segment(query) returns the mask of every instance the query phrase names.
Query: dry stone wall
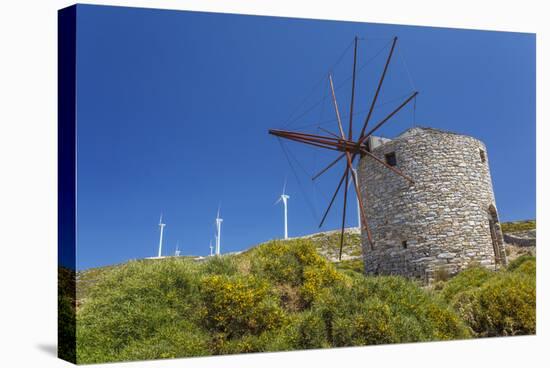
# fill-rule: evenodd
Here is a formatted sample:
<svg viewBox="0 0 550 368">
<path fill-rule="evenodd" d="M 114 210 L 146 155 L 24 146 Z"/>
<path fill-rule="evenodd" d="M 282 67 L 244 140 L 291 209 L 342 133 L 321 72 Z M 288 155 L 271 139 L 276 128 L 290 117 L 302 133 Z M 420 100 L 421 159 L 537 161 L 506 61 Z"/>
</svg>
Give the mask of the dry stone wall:
<svg viewBox="0 0 550 368">
<path fill-rule="evenodd" d="M 372 250 L 366 236 L 366 231 L 362 232 L 363 254 L 366 274 L 395 274 L 418 278 L 430 283 L 440 273 L 453 274 L 473 263 L 492 268 L 507 263 L 495 203 L 486 148 L 482 142 L 471 137 L 428 128 L 412 128 L 394 139 L 372 149 L 372 153 L 384 161 L 387 154 L 396 153 L 396 167 L 414 180 L 413 185 L 368 156 L 362 157 L 359 164 L 359 173 L 362 195 L 365 202 L 374 244 Z"/>
</svg>

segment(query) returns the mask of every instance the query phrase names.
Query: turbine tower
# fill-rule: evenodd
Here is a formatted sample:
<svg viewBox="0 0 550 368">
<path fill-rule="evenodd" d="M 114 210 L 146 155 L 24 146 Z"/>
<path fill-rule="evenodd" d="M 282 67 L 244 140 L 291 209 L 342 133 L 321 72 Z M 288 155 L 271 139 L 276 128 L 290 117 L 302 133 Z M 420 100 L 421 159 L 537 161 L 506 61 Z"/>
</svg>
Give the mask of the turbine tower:
<svg viewBox="0 0 550 368">
<path fill-rule="evenodd" d="M 221 230 L 221 225 L 224 219 L 220 218 L 220 208 L 218 208 L 218 210 L 216 220 L 216 228 L 217 232 L 216 239 L 216 246 L 215 253 L 216 255 L 220 255 L 220 250 Z"/>
<path fill-rule="evenodd" d="M 288 232 L 287 211 L 287 204 L 288 200 L 290 197 L 289 196 L 285 194 L 286 184 L 286 179 L 283 187 L 283 191 L 281 195 L 277 201 L 274 203 L 276 204 L 282 201 L 283 202 L 284 210 L 284 240 L 288 239 Z"/>
<path fill-rule="evenodd" d="M 159 220 L 160 236 L 159 243 L 158 256 L 160 259 L 162 252 L 163 232 L 164 228 L 167 225 L 162 222 L 162 212 Z"/>
<path fill-rule="evenodd" d="M 212 242 L 210 239 L 210 246 L 209 244 L 210 252 L 210 256 L 214 255 L 213 254 L 213 249 Z"/>
<path fill-rule="evenodd" d="M 177 241 L 176 245 L 175 256 L 178 257 L 180 256 L 179 243 L 179 241 Z"/>
</svg>

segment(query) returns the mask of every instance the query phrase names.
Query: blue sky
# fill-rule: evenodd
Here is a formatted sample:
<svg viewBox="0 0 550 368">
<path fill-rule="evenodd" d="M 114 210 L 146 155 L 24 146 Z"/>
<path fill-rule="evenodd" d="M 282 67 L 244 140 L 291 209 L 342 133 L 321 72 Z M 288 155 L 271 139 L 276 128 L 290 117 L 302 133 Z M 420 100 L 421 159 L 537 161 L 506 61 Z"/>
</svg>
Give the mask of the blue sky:
<svg viewBox="0 0 550 368">
<path fill-rule="evenodd" d="M 327 97 L 326 73 L 332 69 L 343 116 L 349 108 L 353 36 L 360 36 L 358 66 L 364 65 L 357 78 L 355 127 L 360 127 L 393 36 L 400 37 L 372 122 L 384 116 L 415 88 L 420 91 L 414 112 L 412 103 L 380 131 L 383 136 L 392 136 L 416 124 L 459 132 L 479 138 L 487 145 L 498 210 L 502 221 L 535 218 L 535 35 L 527 34 L 219 14 L 83 5 L 77 10 L 78 232 L 77 268 L 82 269 L 156 255 L 158 242 L 158 222 L 161 211 L 166 222 L 164 254 L 173 254 L 177 240 L 183 254 L 207 255 L 209 242 L 214 239 L 214 220 L 219 204 L 224 221 L 222 228 L 222 252 L 241 250 L 262 241 L 283 236 L 282 207 L 274 204 L 286 178 L 289 201 L 289 236 L 318 232 L 317 223 L 344 167 L 336 167 L 314 184 L 307 178 L 329 162 L 333 154 L 288 143 L 282 148 L 278 140 L 266 133 L 269 128 L 296 129 L 315 133 L 319 124 L 335 132 L 334 112 Z M 341 197 L 323 229 L 338 228 L 341 216 Z M 357 225 L 354 204 L 348 214 L 349 226 Z M 299 159 L 289 165 L 286 154 Z"/>
</svg>

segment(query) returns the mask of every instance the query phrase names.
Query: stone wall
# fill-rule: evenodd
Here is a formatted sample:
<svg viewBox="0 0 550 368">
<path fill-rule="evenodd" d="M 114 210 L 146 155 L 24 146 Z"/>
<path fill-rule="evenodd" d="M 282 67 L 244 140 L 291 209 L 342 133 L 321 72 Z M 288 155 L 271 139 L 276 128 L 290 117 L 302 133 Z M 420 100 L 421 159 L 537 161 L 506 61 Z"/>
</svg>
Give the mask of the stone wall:
<svg viewBox="0 0 550 368">
<path fill-rule="evenodd" d="M 524 247 L 536 247 L 536 230 L 532 229 L 534 230 L 529 230 L 511 233 L 504 233 L 504 239 L 505 243 L 517 246 Z"/>
<path fill-rule="evenodd" d="M 453 274 L 473 263 L 493 268 L 498 264 L 506 264 L 506 258 L 498 218 L 492 236 L 489 222 L 497 215 L 485 144 L 474 138 L 427 128 L 413 128 L 387 143 L 372 149 L 372 153 L 383 160 L 388 153 L 395 152 L 397 160 L 396 167 L 414 180 L 414 185 L 366 155 L 360 159 L 359 173 L 362 195 L 365 202 L 374 244 L 372 250 L 367 240 L 366 231 L 361 232 L 366 274 L 395 274 L 419 278 L 427 282 L 432 281 L 438 272 Z"/>
</svg>

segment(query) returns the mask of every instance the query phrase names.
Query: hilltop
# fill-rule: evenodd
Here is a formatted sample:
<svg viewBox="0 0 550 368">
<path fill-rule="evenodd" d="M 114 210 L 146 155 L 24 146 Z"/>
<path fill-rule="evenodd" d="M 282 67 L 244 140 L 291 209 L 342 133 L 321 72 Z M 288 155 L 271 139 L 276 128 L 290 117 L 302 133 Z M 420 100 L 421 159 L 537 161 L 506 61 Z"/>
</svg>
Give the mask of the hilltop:
<svg viewBox="0 0 550 368">
<path fill-rule="evenodd" d="M 168 358 L 264 351 L 275 351 L 406 342 L 460 339 L 475 337 L 531 334 L 535 332 L 535 259 L 525 255 L 512 262 L 508 268 L 495 272 L 474 266 L 449 280 L 441 280 L 429 287 L 424 287 L 417 282 L 394 276 L 366 276 L 354 270 L 353 261 L 361 271 L 361 260 L 356 258 L 359 248 L 359 234 L 350 229 L 345 262 L 331 262 L 339 249 L 338 232 L 321 233 L 299 238 L 265 243 L 238 254 L 210 257 L 200 262 L 187 257 L 137 260 L 118 265 L 88 270 L 77 273 L 77 310 L 61 295 L 60 308 L 62 317 L 76 313 L 78 323 L 76 356 L 79 363 Z M 60 341 L 60 354 L 67 350 Z"/>
<path fill-rule="evenodd" d="M 339 259 L 340 230 L 332 230 L 310 234 L 302 236 L 291 237 L 288 241 L 303 240 L 311 241 L 317 253 L 333 263 L 336 268 L 342 270 L 352 270 L 360 273 L 363 269 L 361 241 L 361 234 L 358 228 L 353 227 L 345 229 L 345 241 L 343 249 L 341 262 Z M 510 262 L 523 255 L 527 255 L 536 256 L 536 251 L 534 245 L 535 242 L 536 220 L 523 220 L 521 221 L 507 222 L 502 224 L 502 230 L 505 237 L 507 253 Z M 116 265 L 89 269 L 85 271 L 77 273 L 76 277 L 79 285 L 77 289 L 77 300 L 81 301 L 88 289 L 105 273 L 117 267 Z M 271 243 L 276 239 L 250 247 L 247 251 L 234 252 L 229 254 L 231 256 L 236 256 L 260 246 Z M 186 255 L 178 258 L 199 261 L 203 261 L 208 259 L 208 257 L 195 256 Z M 530 243 L 521 245 L 512 242 L 519 237 L 528 238 Z"/>
</svg>

